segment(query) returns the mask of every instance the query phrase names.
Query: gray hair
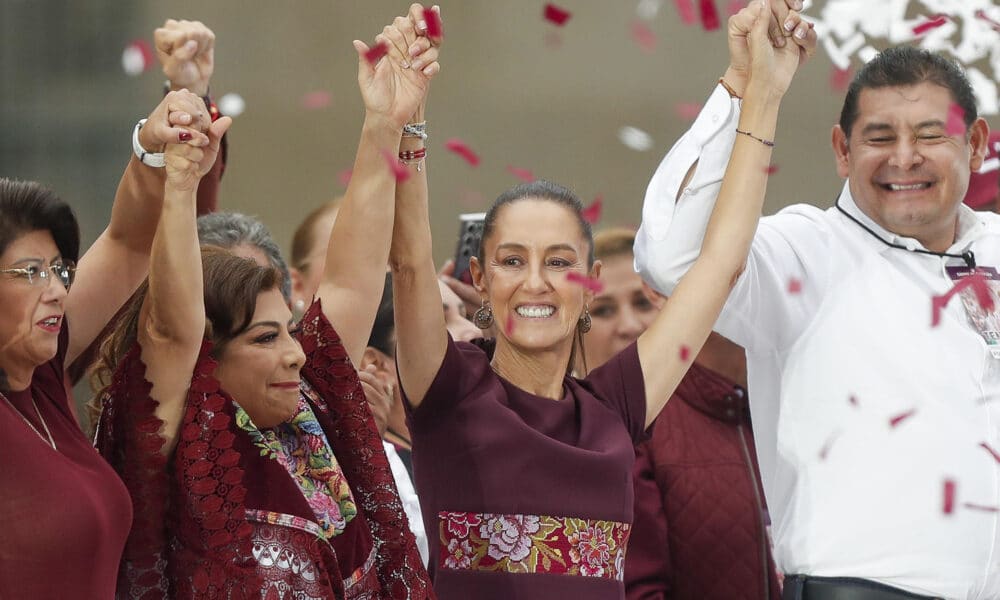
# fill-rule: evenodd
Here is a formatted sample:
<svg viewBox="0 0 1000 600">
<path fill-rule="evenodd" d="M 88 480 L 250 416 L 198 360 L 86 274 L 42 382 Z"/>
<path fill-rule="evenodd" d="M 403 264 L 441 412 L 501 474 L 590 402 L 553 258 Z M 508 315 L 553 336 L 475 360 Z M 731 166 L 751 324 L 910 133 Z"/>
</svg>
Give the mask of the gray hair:
<svg viewBox="0 0 1000 600">
<path fill-rule="evenodd" d="M 235 212 L 217 212 L 204 215 L 198 218 L 197 223 L 200 244 L 217 246 L 228 249 L 244 244 L 258 248 L 267 256 L 271 265 L 282 274 L 281 291 L 287 303 L 291 301 L 291 282 L 288 268 L 279 248 L 265 225 L 255 217 Z"/>
</svg>

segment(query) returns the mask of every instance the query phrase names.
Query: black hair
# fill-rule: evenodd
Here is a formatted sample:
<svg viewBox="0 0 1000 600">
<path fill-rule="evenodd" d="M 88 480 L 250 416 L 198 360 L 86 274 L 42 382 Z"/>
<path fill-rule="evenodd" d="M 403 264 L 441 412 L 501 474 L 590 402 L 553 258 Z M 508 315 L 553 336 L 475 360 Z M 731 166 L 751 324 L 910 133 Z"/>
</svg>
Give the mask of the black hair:
<svg viewBox="0 0 1000 600">
<path fill-rule="evenodd" d="M 940 55 L 926 50 L 904 45 L 890 48 L 880 53 L 858 72 L 851 83 L 845 97 L 839 123 L 846 136 L 850 137 L 852 127 L 858 116 L 858 103 L 861 92 L 866 89 L 917 85 L 926 81 L 948 89 L 954 101 L 964 112 L 964 120 L 967 130 L 978 117 L 974 92 L 964 71 L 959 64 Z"/>
<path fill-rule="evenodd" d="M 80 234 L 78 222 L 70 206 L 58 197 L 54 191 L 36 182 L 0 178 L 0 254 L 6 251 L 9 245 L 22 235 L 35 231 L 45 230 L 49 231 L 63 259 L 75 261 L 79 260 Z"/>
<path fill-rule="evenodd" d="M 378 350 L 389 357 L 395 357 L 394 338 L 394 328 L 393 286 L 391 274 L 386 273 L 382 297 L 374 321 L 367 345 Z"/>
</svg>

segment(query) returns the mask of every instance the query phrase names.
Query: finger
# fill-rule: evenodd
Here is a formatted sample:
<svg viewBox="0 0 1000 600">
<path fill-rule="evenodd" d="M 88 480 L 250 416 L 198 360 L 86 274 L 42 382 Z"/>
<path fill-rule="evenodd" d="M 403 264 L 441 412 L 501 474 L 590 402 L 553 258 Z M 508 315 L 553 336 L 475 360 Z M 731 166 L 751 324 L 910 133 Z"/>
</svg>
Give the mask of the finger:
<svg viewBox="0 0 1000 600">
<path fill-rule="evenodd" d="M 443 25 L 440 6 L 435 5 L 430 9 L 434 14 L 434 16 L 428 16 L 426 11 L 424 11 L 425 32 L 431 41 L 433 45 L 438 46 L 442 43 L 443 29 Z M 437 21 L 437 22 L 433 28 L 429 22 L 433 18 Z"/>
<path fill-rule="evenodd" d="M 154 45 L 157 51 L 169 56 L 177 44 L 178 45 L 184 37 L 184 33 L 176 28 L 176 21 L 168 20 L 164 27 L 158 28 L 154 31 Z"/>
<path fill-rule="evenodd" d="M 440 51 L 439 47 L 433 46 L 429 46 L 425 51 L 414 58 L 411 63 L 411 68 L 418 70 L 422 69 L 427 65 L 437 61 Z M 427 38 L 420 38 L 425 40 Z"/>
<path fill-rule="evenodd" d="M 759 11 L 750 32 L 748 37 L 753 55 L 758 56 L 762 51 L 766 51 L 770 44 L 770 20 L 767 12 L 766 3 L 762 2 L 759 6 Z"/>
<path fill-rule="evenodd" d="M 189 33 L 189 38 L 197 41 L 200 49 L 199 54 L 203 54 L 214 47 L 215 35 L 212 30 L 199 21 L 192 22 L 192 29 Z"/>
<path fill-rule="evenodd" d="M 768 27 L 768 36 L 773 44 L 777 47 L 783 47 L 786 43 L 785 37 L 789 36 L 790 32 L 785 30 L 782 25 L 787 17 L 789 10 L 785 0 L 763 0 L 764 4 L 769 4 L 770 8 L 770 13 Z"/>
<path fill-rule="evenodd" d="M 360 82 L 368 81 L 372 78 L 374 71 L 374 65 L 370 63 L 367 58 L 367 54 L 370 50 L 369 46 L 361 40 L 354 40 L 353 45 L 358 55 L 359 65 L 358 69 L 359 71 L 358 77 Z"/>
<path fill-rule="evenodd" d="M 169 111 L 167 120 L 170 125 L 189 125 L 194 121 L 194 117 L 188 112 L 180 110 Z"/>
<path fill-rule="evenodd" d="M 199 52 L 199 44 L 197 40 L 191 39 L 187 39 L 180 46 L 175 48 L 172 53 L 173 58 L 180 61 L 188 61 L 194 58 Z"/>
<path fill-rule="evenodd" d="M 232 118 L 228 116 L 223 116 L 211 124 L 208 131 L 208 136 L 210 140 L 210 147 L 216 151 L 220 146 L 222 137 L 227 133 L 233 122 Z"/>
<path fill-rule="evenodd" d="M 425 37 L 418 37 L 409 45 L 407 50 L 410 57 L 416 57 L 422 54 L 432 47 L 432 45 L 429 39 Z"/>
<path fill-rule="evenodd" d="M 803 8 L 803 4 L 802 0 L 786 0 L 785 3 L 789 10 L 801 11 Z"/>
<path fill-rule="evenodd" d="M 415 42 L 418 36 L 415 26 L 409 17 L 398 16 L 393 21 L 393 26 L 403 35 L 404 41 L 404 48 L 407 48 Z"/>
<path fill-rule="evenodd" d="M 438 276 L 443 278 L 446 277 L 450 278 L 453 276 L 455 268 L 455 261 L 452 259 L 448 259 L 442 266 L 438 272 Z"/>
<path fill-rule="evenodd" d="M 413 25 L 417 35 L 421 35 L 422 36 L 426 34 L 427 25 L 424 16 L 424 6 L 419 3 L 413 3 L 409 8 L 408 13 L 408 17 Z"/>
<path fill-rule="evenodd" d="M 395 26 L 386 26 L 383 31 L 382 38 L 390 44 L 390 50 L 389 55 L 402 65 L 405 68 L 409 68 L 410 59 L 406 49 L 408 45 L 402 33 Z"/>
<path fill-rule="evenodd" d="M 423 68 L 421 71 L 426 77 L 431 78 L 435 76 L 440 70 L 440 64 L 436 61 Z"/>
</svg>

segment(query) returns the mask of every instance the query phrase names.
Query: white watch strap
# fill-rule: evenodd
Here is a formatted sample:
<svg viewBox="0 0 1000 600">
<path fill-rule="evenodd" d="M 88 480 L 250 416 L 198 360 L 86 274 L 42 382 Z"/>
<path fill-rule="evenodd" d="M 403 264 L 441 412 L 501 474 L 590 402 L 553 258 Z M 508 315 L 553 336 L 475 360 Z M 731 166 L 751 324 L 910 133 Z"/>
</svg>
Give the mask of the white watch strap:
<svg viewBox="0 0 1000 600">
<path fill-rule="evenodd" d="M 140 160 L 144 164 L 151 167 L 161 168 L 165 166 L 164 153 L 155 153 L 146 151 L 141 145 L 139 141 L 139 132 L 142 127 L 147 121 L 145 118 L 138 121 L 133 131 L 132 142 L 133 152 Z"/>
</svg>

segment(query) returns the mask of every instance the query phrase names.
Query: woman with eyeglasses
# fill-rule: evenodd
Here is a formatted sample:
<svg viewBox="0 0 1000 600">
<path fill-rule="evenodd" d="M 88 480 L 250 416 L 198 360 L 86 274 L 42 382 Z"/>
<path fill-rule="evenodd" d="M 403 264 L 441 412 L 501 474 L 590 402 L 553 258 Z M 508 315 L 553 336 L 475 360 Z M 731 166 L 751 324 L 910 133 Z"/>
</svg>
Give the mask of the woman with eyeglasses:
<svg viewBox="0 0 1000 600">
<path fill-rule="evenodd" d="M 163 195 L 163 171 L 146 165 L 136 156 L 128 165 L 117 192 L 108 227 L 81 259 L 78 223 L 69 205 L 38 183 L 0 178 L 0 441 L 0 598 L 113 598 L 119 562 L 132 519 L 132 507 L 124 485 L 83 434 L 69 405 L 63 371 L 94 339 L 144 278 Z M 178 140 L 204 147 L 213 159 L 218 146 L 200 131 L 209 120 L 203 99 L 186 92 L 171 92 L 151 114 L 136 139 L 149 151 Z"/>
</svg>

